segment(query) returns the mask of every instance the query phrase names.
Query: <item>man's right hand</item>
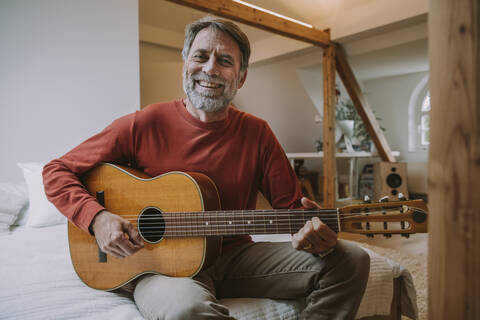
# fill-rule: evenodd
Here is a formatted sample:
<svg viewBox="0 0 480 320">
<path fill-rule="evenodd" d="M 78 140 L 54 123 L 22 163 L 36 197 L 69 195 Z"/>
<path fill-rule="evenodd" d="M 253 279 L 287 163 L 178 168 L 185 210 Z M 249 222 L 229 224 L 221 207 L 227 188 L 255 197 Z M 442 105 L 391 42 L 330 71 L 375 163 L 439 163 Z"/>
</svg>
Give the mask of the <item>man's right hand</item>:
<svg viewBox="0 0 480 320">
<path fill-rule="evenodd" d="M 130 222 L 117 215 L 105 210 L 97 214 L 92 222 L 92 230 L 100 249 L 104 252 L 118 258 L 123 258 L 133 254 L 144 247 L 144 243 L 137 231 Z"/>
</svg>

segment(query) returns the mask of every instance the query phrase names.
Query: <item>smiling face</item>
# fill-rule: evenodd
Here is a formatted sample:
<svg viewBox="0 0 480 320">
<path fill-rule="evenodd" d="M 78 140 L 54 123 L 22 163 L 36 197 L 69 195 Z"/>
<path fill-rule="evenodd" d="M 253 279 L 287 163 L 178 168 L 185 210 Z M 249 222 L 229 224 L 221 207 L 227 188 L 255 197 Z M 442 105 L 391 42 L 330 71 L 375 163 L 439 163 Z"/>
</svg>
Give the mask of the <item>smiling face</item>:
<svg viewBox="0 0 480 320">
<path fill-rule="evenodd" d="M 246 70 L 240 70 L 241 60 L 240 50 L 236 42 L 229 36 L 223 32 L 214 28 L 208 27 L 198 32 L 193 42 L 188 55 L 184 62 L 183 71 L 183 86 L 189 100 L 195 108 L 208 112 L 215 112 L 227 107 L 243 84 L 246 76 Z"/>
</svg>

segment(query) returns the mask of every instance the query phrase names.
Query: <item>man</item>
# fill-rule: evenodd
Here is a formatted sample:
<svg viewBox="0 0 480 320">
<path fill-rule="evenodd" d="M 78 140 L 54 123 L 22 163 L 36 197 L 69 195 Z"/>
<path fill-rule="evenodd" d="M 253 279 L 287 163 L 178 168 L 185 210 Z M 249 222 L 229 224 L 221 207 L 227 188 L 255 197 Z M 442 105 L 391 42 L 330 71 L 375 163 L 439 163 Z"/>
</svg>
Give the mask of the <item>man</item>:
<svg viewBox="0 0 480 320">
<path fill-rule="evenodd" d="M 266 122 L 231 107 L 230 103 L 246 79 L 250 47 L 247 37 L 234 23 L 207 16 L 187 26 L 183 52 L 183 84 L 187 99 L 152 105 L 142 110 L 118 119 L 100 133 L 86 141 L 62 157 L 47 164 L 44 169 L 44 180 L 47 196 L 75 225 L 94 235 L 101 249 L 113 257 L 124 258 L 143 248 L 143 241 L 133 226 L 121 217 L 109 212 L 85 191 L 77 177 L 100 162 L 114 162 L 132 165 L 154 176 L 173 170 L 204 172 L 216 183 L 224 210 L 254 209 L 257 191 L 262 191 L 274 208 L 314 208 L 318 206 L 315 202 L 302 197 L 297 179 L 283 151 Z M 160 275 L 144 276 L 135 282 L 134 299 L 139 309 L 147 319 L 232 319 L 227 308 L 218 302 L 217 298 L 234 297 L 263 297 L 289 299 L 305 297 L 308 303 L 301 316 L 308 319 L 353 319 L 365 289 L 369 270 L 369 257 L 363 250 L 353 245 L 337 240 L 336 234 L 316 217 L 292 237 L 292 243 L 252 243 L 249 236 L 225 237 L 223 253 L 213 265 L 193 278 L 171 278 Z"/>
</svg>

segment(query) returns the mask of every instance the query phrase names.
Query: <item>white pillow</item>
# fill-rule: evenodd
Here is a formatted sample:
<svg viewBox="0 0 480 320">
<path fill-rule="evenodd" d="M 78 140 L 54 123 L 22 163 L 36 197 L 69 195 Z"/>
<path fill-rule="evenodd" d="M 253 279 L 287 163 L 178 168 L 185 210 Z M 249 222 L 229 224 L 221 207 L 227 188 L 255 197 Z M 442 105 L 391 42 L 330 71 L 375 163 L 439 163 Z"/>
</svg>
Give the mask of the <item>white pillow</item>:
<svg viewBox="0 0 480 320">
<path fill-rule="evenodd" d="M 61 214 L 52 203 L 50 203 L 46 197 L 44 190 L 42 173 L 43 165 L 39 163 L 29 162 L 31 163 L 19 163 L 17 164 L 21 169 L 27 184 L 29 200 L 28 219 L 26 224 L 27 228 L 43 227 L 66 223 L 66 217 Z"/>
<path fill-rule="evenodd" d="M 26 210 L 23 210 L 26 206 L 28 202 L 27 188 L 25 184 L 11 183 L 0 183 L 0 232 L 4 232 L 9 230 L 10 226 L 14 225 L 17 220 L 18 222 L 20 215 Z"/>
</svg>

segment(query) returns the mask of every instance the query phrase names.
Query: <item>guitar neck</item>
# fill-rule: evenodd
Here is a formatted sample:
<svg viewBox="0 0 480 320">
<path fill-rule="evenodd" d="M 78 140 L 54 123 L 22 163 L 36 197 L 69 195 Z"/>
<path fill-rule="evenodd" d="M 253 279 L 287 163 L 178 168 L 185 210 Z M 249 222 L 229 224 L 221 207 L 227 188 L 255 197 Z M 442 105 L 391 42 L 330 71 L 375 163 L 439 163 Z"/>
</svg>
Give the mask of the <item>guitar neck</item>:
<svg viewBox="0 0 480 320">
<path fill-rule="evenodd" d="M 175 212 L 164 215 L 165 232 L 163 236 L 168 237 L 214 236 L 226 235 L 257 234 L 291 234 L 296 232 L 304 226 L 306 222 L 314 217 L 318 217 L 333 230 L 339 232 L 339 220 L 336 209 L 322 209 L 314 210 L 295 209 L 276 210 L 260 210 L 226 211 L 186 212 Z"/>
<path fill-rule="evenodd" d="M 370 235 L 377 234 L 389 235 L 394 234 L 409 234 L 421 232 L 427 232 L 427 207 L 420 199 L 411 201 L 351 205 L 337 209 L 286 209 L 264 210 L 218 211 L 190 212 L 172 212 L 164 214 L 152 207 L 141 213 L 138 219 L 138 228 L 143 236 L 153 242 L 158 241 L 163 237 L 183 237 L 255 234 L 294 234 L 303 227 L 307 221 L 316 216 L 331 229 L 335 232 L 346 232 Z"/>
</svg>

